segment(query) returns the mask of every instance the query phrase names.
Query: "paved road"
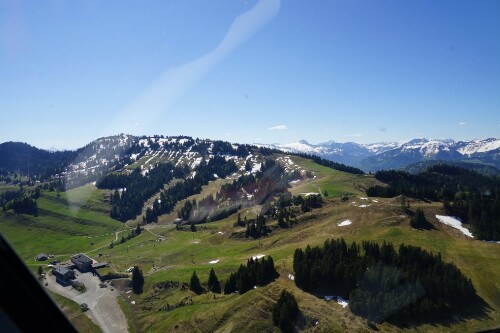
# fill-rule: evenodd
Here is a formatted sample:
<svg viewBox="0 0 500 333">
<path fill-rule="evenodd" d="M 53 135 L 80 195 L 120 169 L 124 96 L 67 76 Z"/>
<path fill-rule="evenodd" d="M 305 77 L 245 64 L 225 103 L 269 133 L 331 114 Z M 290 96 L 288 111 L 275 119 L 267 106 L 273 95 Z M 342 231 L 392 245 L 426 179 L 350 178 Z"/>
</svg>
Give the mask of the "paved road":
<svg viewBox="0 0 500 333">
<path fill-rule="evenodd" d="M 79 304 L 86 303 L 89 308 L 87 315 L 101 328 L 104 333 L 120 333 L 127 332 L 127 321 L 116 299 L 119 293 L 115 288 L 112 292 L 110 285 L 106 288 L 100 288 L 100 282 L 99 278 L 91 273 L 77 273 L 77 281 L 84 283 L 87 289 L 86 293 L 79 293 L 70 286 L 64 287 L 56 282 L 54 276 L 49 275 L 47 280 L 48 284 L 47 288 L 56 293 L 73 300 Z"/>
</svg>

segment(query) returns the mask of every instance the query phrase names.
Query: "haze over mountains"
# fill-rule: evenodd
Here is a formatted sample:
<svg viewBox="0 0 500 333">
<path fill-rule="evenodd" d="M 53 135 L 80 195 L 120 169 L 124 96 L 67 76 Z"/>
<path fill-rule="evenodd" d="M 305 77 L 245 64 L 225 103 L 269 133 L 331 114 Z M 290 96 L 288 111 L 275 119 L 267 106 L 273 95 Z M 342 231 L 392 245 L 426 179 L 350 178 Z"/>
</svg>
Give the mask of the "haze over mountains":
<svg viewBox="0 0 500 333">
<path fill-rule="evenodd" d="M 486 164 L 500 168 L 500 139 L 491 138 L 479 140 L 463 141 L 456 141 L 452 139 L 427 139 L 423 138 L 411 140 L 405 143 L 385 142 L 369 144 L 360 144 L 353 142 L 340 143 L 332 141 L 316 144 L 311 144 L 303 139 L 296 143 L 284 144 L 257 144 L 260 146 L 282 150 L 288 152 L 315 154 L 332 161 L 360 168 L 366 171 L 375 171 L 383 169 L 394 169 L 403 168 L 413 163 L 429 160 L 442 160 L 456 162 L 470 162 Z"/>
</svg>

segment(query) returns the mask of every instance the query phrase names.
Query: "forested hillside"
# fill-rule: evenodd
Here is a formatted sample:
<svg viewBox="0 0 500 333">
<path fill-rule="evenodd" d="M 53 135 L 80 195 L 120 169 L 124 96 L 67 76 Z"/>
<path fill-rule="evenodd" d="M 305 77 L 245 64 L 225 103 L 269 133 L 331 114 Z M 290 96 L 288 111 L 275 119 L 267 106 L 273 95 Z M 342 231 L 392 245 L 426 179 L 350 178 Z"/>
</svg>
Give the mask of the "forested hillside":
<svg viewBox="0 0 500 333">
<path fill-rule="evenodd" d="M 392 197 L 400 195 L 426 200 L 441 201 L 446 212 L 458 216 L 466 223 L 470 224 L 478 238 L 486 240 L 500 240 L 500 178 L 496 176 L 487 176 L 474 171 L 451 165 L 434 165 L 417 174 L 412 174 L 402 171 L 380 171 L 375 174 L 375 179 L 388 184 L 388 186 L 373 186 L 367 189 L 368 196 L 381 197 Z"/>
</svg>

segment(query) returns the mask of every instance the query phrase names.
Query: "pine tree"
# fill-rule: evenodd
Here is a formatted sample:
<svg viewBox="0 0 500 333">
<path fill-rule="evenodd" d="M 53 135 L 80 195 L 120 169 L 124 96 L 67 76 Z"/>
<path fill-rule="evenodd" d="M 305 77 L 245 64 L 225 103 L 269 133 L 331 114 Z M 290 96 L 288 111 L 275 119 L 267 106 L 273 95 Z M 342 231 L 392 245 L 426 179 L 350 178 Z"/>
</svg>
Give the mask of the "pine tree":
<svg viewBox="0 0 500 333">
<path fill-rule="evenodd" d="M 200 295 L 203 291 L 203 289 L 198 278 L 196 274 L 196 271 L 194 271 L 190 281 L 190 290 L 191 290 L 197 294 Z"/>
<path fill-rule="evenodd" d="M 298 304 L 294 296 L 289 291 L 283 290 L 278 301 L 274 304 L 272 312 L 273 321 L 274 325 L 279 327 L 282 332 L 295 332 L 294 323 L 299 312 Z"/>
<path fill-rule="evenodd" d="M 236 291 L 236 278 L 235 274 L 231 273 L 230 276 L 226 282 L 225 286 L 224 287 L 224 294 L 230 294 Z"/>
<path fill-rule="evenodd" d="M 410 223 L 413 228 L 422 229 L 428 227 L 428 222 L 422 209 L 421 208 L 417 208 L 415 213 L 413 217 L 412 218 Z"/>
<path fill-rule="evenodd" d="M 134 294 L 138 294 L 142 293 L 143 289 L 144 281 L 142 270 L 140 270 L 138 266 L 134 266 L 133 270 L 132 271 L 132 287 Z"/>
<path fill-rule="evenodd" d="M 252 169 L 252 167 L 249 161 L 250 160 L 246 160 L 245 167 L 245 171 L 251 171 Z"/>
<path fill-rule="evenodd" d="M 212 268 L 209 274 L 208 283 L 207 282 L 208 288 L 209 290 L 215 293 L 221 293 L 221 287 L 218 279 L 213 268 Z"/>
</svg>

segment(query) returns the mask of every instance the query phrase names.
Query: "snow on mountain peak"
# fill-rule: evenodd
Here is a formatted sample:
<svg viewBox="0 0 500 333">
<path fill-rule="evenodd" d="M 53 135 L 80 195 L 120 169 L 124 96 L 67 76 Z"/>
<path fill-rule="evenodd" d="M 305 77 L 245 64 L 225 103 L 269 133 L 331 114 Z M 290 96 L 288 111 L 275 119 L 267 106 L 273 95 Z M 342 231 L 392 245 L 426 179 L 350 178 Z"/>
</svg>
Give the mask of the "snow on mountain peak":
<svg viewBox="0 0 500 333">
<path fill-rule="evenodd" d="M 476 140 L 461 142 L 458 143 L 459 146 L 458 151 L 460 154 L 469 156 L 476 153 L 484 153 L 495 150 L 500 150 L 500 139 L 489 138 L 482 140 Z"/>
</svg>

